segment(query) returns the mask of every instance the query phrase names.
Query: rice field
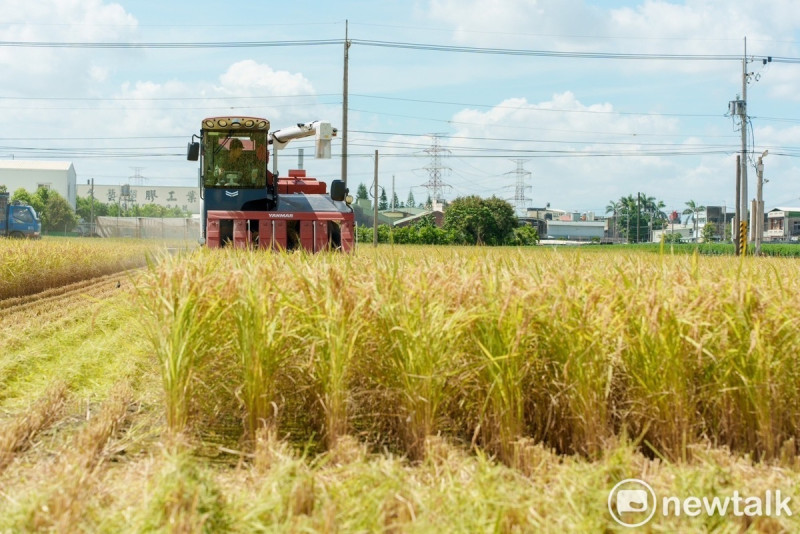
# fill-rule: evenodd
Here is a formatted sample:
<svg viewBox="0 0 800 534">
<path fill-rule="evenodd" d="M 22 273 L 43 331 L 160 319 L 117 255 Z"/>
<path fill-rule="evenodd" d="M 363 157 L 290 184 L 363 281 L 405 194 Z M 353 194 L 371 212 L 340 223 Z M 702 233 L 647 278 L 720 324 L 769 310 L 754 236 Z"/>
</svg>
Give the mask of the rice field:
<svg viewBox="0 0 800 534">
<path fill-rule="evenodd" d="M 609 490 L 626 478 L 646 479 L 659 495 L 726 496 L 734 491 L 755 496 L 771 489 L 800 497 L 799 416 L 800 285 L 796 260 L 781 258 L 729 258 L 603 250 L 397 247 L 362 248 L 354 255 L 265 254 L 225 249 L 155 255 L 146 269 L 127 275 L 115 293 L 85 301 L 90 319 L 46 336 L 31 328 L 0 360 L 0 530 L 119 531 L 210 532 L 305 531 L 324 532 L 625 531 L 609 514 Z M 796 518 L 731 515 L 657 516 L 643 530 L 790 532 L 800 527 Z"/>
<path fill-rule="evenodd" d="M 160 243 L 119 239 L 104 239 L 100 240 L 59 238 L 45 238 L 37 241 L 28 240 L 0 239 L 0 300 L 38 293 L 48 289 L 58 288 L 76 282 L 145 265 L 147 254 L 153 254 L 166 246 Z"/>
</svg>

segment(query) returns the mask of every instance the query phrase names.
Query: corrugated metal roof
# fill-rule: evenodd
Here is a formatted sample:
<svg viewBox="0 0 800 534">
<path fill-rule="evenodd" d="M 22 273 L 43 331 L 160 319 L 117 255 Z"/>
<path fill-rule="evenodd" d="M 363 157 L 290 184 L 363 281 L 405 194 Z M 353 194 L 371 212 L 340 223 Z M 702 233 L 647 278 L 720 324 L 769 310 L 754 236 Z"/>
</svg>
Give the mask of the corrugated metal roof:
<svg viewBox="0 0 800 534">
<path fill-rule="evenodd" d="M 0 169 L 19 170 L 56 170 L 67 171 L 74 165 L 70 162 L 64 161 L 48 161 L 26 160 L 0 160 Z"/>
</svg>

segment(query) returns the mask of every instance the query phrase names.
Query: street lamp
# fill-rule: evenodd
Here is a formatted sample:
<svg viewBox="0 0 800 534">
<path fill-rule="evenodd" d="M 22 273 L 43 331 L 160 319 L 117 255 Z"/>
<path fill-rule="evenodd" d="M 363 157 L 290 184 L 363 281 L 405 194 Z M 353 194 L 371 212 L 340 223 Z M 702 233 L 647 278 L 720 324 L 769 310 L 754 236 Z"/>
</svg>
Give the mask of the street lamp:
<svg viewBox="0 0 800 534">
<path fill-rule="evenodd" d="M 763 227 L 764 209 L 762 192 L 763 188 L 763 171 L 764 169 L 763 158 L 768 155 L 768 150 L 764 150 L 758 159 L 756 168 L 757 172 L 757 190 L 756 209 L 755 232 L 755 255 L 758 256 L 761 254 L 761 244 L 763 236 Z"/>
</svg>

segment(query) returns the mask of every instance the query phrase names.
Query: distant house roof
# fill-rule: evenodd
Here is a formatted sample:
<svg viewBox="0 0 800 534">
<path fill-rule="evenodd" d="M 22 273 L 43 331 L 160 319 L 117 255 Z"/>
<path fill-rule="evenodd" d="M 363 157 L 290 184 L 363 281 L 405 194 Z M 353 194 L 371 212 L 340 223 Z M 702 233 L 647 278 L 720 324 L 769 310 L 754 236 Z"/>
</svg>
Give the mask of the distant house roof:
<svg viewBox="0 0 800 534">
<path fill-rule="evenodd" d="M 380 210 L 380 214 L 384 214 L 388 217 L 406 217 L 412 215 L 417 215 L 421 213 L 429 213 L 431 211 L 423 208 L 409 207 L 398 207 L 393 210 L 389 209 L 384 210 Z"/>
<path fill-rule="evenodd" d="M 408 216 L 394 221 L 394 225 L 401 225 L 405 223 L 411 222 L 415 220 L 421 219 L 427 215 L 433 213 L 432 211 L 422 211 L 424 212 L 413 215 Z"/>
<path fill-rule="evenodd" d="M 548 221 L 548 226 L 561 226 L 584 227 L 597 227 L 602 228 L 606 225 L 604 221 L 570 221 L 555 220 L 551 221 Z"/>
<path fill-rule="evenodd" d="M 63 171 L 67 171 L 74 165 L 70 162 L 62 161 L 21 160 L 12 159 L 14 160 L 0 160 L 0 169 L 27 170 L 42 170 Z"/>
<path fill-rule="evenodd" d="M 776 207 L 768 211 L 772 212 L 776 211 L 791 212 L 800 212 L 800 207 Z"/>
</svg>

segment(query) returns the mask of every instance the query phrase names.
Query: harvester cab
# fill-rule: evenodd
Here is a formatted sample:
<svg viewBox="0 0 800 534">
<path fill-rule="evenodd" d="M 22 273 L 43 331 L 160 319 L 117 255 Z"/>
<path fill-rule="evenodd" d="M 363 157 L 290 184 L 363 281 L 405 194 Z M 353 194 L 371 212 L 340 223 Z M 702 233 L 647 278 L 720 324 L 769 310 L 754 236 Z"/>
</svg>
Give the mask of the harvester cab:
<svg viewBox="0 0 800 534">
<path fill-rule="evenodd" d="M 280 177 L 277 168 L 277 153 L 294 139 L 315 136 L 315 154 L 317 158 L 331 158 L 331 142 L 337 131 L 328 122 L 318 121 L 302 124 L 271 132 L 268 119 L 252 117 L 211 117 L 203 120 L 199 140 L 191 142 L 188 147 L 187 160 L 200 161 L 199 180 L 202 202 L 202 242 L 211 248 L 227 246 L 272 249 L 303 249 L 313 252 L 332 249 L 351 251 L 354 246 L 354 217 L 347 188 L 342 180 L 332 180 L 329 192 L 326 183 L 307 176 L 304 170 L 290 170 L 287 177 Z M 269 170 L 270 146 L 272 150 L 273 172 Z"/>
</svg>

